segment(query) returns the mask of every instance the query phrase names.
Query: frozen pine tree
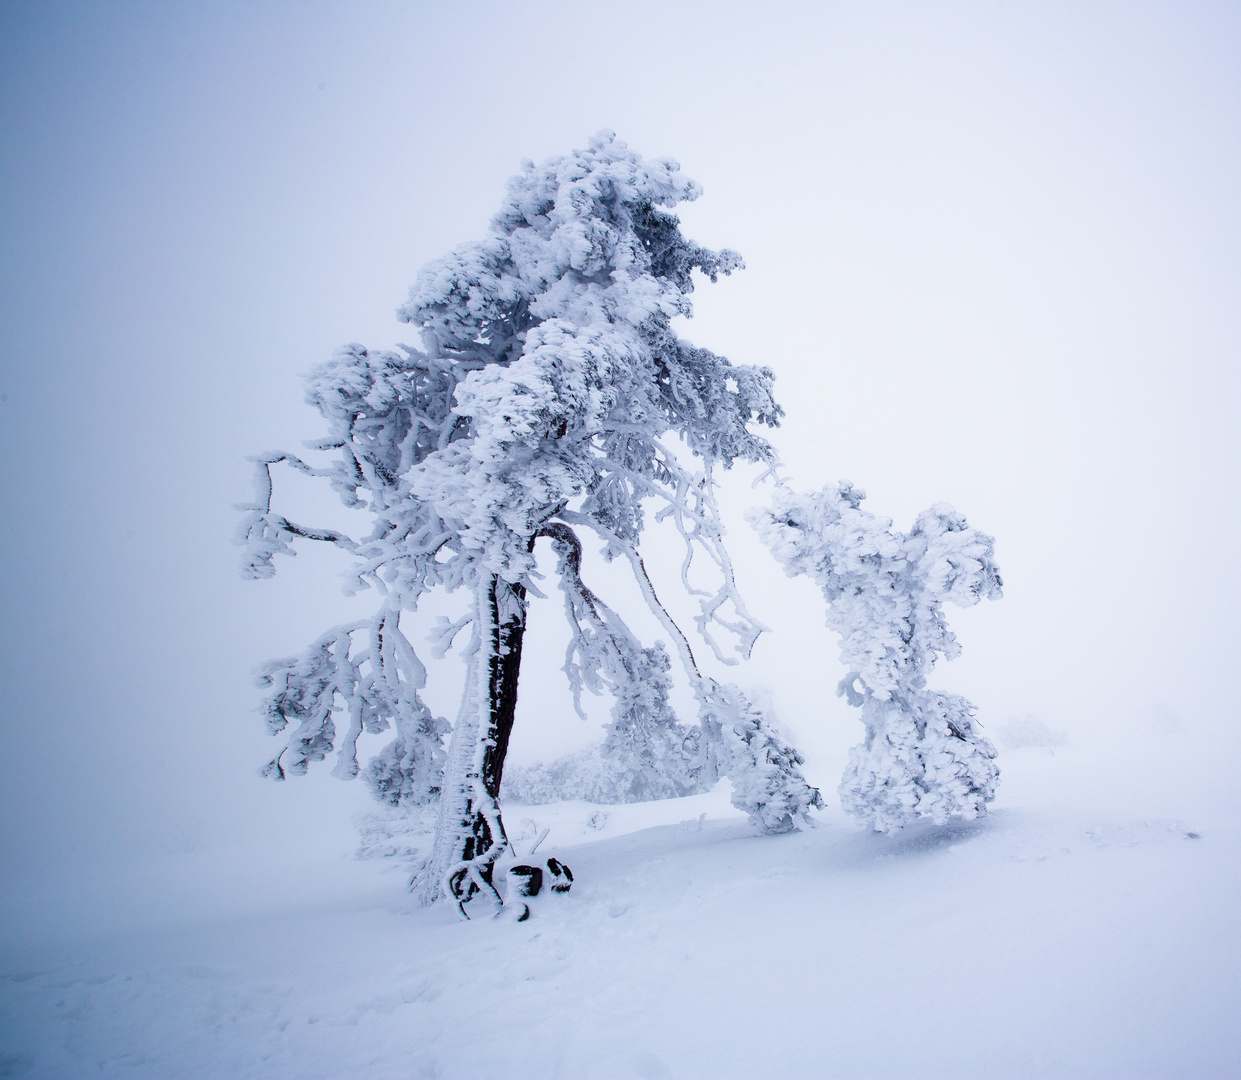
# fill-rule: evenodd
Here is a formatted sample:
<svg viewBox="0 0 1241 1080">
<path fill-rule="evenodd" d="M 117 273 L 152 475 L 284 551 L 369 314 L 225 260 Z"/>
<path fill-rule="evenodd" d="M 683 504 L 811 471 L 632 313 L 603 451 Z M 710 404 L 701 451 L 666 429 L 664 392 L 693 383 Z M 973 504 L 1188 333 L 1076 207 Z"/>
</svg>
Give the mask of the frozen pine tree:
<svg viewBox="0 0 1241 1080">
<path fill-rule="evenodd" d="M 923 816 L 941 824 L 953 813 L 970 819 L 984 812 L 998 781 L 994 746 L 976 730 L 974 705 L 961 696 L 929 690 L 925 681 L 938 656 L 954 659 L 961 650 L 943 615 L 944 602 L 965 606 L 1000 597 L 1002 581 L 993 558 L 993 538 L 975 530 L 950 506 L 940 503 L 921 513 L 909 534 L 893 531 L 890 520 L 877 518 L 860 507 L 866 493 L 843 482 L 806 495 L 780 488 L 770 509 L 750 513 L 751 522 L 790 576 L 807 575 L 818 583 L 828 604 L 827 625 L 841 636 L 841 657 L 849 671 L 837 691 L 861 709 L 866 731 L 863 743 L 854 748 L 840 790 L 843 807 L 879 831 L 893 831 Z"/>
<path fill-rule="evenodd" d="M 638 548 L 648 513 L 672 521 L 685 543 L 682 584 L 699 598 L 698 631 L 720 660 L 746 656 L 762 629 L 737 595 L 714 495 L 713 471 L 739 460 L 771 464 L 774 452 L 752 426 L 778 423 L 769 369 L 738 365 L 678 338 L 670 320 L 690 314 L 695 271 L 712 280 L 743 265 L 736 253 L 710 251 L 685 238 L 671 209 L 701 192 L 669 159 L 645 160 L 606 132 L 583 150 L 522 168 L 484 240 L 462 246 L 424 267 L 398 315 L 418 332 L 417 343 L 386 352 L 348 345 L 309 377 L 309 400 L 328 422 L 328 433 L 312 446 L 333 456 L 325 465 L 279 452 L 257 458 L 259 491 L 241 530 L 247 574 L 263 578 L 298 539 L 334 544 L 355 558 L 354 584 L 379 594 L 373 620 L 331 630 L 297 657 L 270 663 L 263 671 L 270 728 L 292 733 L 267 770 L 278 779 L 336 751 L 339 777 L 358 773 L 355 745 L 360 732 L 393 729 L 395 738 L 363 771 L 377 796 L 392 803 L 440 801 L 433 853 L 415 883 L 425 902 L 446 894 L 461 903 L 480 892 L 500 902 L 493 871 L 507 844 L 498 799 L 515 708 L 536 543 L 552 545 L 572 641 L 564 668 L 573 690 L 609 691 L 616 701 L 608 736 L 609 759 L 653 792 L 732 777 L 736 802 L 765 830 L 786 830 L 820 800 L 799 772 L 800 758 L 738 690 L 701 674 L 687 639 L 657 597 Z M 698 705 L 698 724 L 683 728 L 666 705 L 667 652 L 644 645 L 581 578 L 582 535 L 601 541 L 604 557 L 626 561 L 690 679 Z M 466 633 L 467 678 L 451 739 L 420 698 L 426 671 L 400 624 L 429 589 L 463 591 L 469 604 L 462 622 L 444 627 L 437 650 Z M 272 507 L 272 466 L 281 463 L 330 483 L 346 505 L 367 511 L 370 533 L 355 537 L 290 521 Z M 690 581 L 694 556 L 705 559 L 715 582 Z"/>
</svg>

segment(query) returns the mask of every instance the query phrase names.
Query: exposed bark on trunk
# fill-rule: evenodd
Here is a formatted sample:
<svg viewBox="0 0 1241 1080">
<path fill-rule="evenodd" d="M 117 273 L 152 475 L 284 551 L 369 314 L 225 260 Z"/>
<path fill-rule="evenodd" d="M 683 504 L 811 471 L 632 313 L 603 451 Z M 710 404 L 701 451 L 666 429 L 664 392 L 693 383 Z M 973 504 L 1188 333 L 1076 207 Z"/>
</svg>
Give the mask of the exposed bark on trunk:
<svg viewBox="0 0 1241 1080">
<path fill-rule="evenodd" d="M 488 608 L 481 659 L 485 674 L 487 696 L 479 740 L 481 760 L 478 776 L 485 796 L 472 809 L 469 834 L 464 843 L 463 861 L 482 859 L 494 848 L 501 852 L 507 842 L 498 808 L 498 800 L 504 764 L 514 722 L 526 613 L 526 588 L 493 577 L 487 589 L 486 602 Z M 491 865 L 488 861 L 486 872 L 489 882 Z"/>
<path fill-rule="evenodd" d="M 515 717 L 517 691 L 526 616 L 526 589 L 493 576 L 481 583 L 475 599 L 475 631 L 461 710 L 450 746 L 441 809 L 432 855 L 417 886 L 423 903 L 432 903 L 446 893 L 462 905 L 480 891 L 490 892 L 498 904 L 500 898 L 493 882 L 494 865 L 508 845 L 498 803 L 504 763 Z"/>
</svg>

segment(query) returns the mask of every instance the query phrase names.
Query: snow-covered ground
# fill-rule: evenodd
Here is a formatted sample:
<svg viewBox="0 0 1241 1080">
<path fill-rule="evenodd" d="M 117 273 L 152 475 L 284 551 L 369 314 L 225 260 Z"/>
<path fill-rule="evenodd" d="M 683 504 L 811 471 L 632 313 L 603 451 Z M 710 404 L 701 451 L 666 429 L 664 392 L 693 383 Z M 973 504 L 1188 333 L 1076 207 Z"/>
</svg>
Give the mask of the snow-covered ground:
<svg viewBox="0 0 1241 1080">
<path fill-rule="evenodd" d="M 88 881 L 67 870 L 59 886 L 6 885 L 0 1076 L 245 1078 L 726 1077 L 1232 1077 L 1241 1073 L 1241 793 L 1229 781 L 1238 746 L 1172 732 L 1120 746 L 1082 743 L 1005 751 L 1001 795 L 987 820 L 887 837 L 860 832 L 831 804 L 815 829 L 780 837 L 758 836 L 728 804 L 727 790 L 663 803 L 601 808 L 582 803 L 507 809 L 510 828 L 551 827 L 541 852 L 564 857 L 577 877 L 568 897 L 540 897 L 530 921 L 459 921 L 450 908 L 413 909 L 401 855 L 356 859 L 357 834 L 341 830 L 302 850 L 175 851 Z"/>
</svg>

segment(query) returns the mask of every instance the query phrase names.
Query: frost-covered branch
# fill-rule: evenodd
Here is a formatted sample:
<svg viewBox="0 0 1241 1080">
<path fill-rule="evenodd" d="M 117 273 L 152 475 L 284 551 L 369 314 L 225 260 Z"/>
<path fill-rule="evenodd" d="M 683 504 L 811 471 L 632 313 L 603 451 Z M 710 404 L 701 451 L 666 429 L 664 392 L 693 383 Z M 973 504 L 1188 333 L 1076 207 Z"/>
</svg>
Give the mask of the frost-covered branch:
<svg viewBox="0 0 1241 1080">
<path fill-rule="evenodd" d="M 699 761 L 696 768 L 709 774 L 728 775 L 734 784 L 732 804 L 747 813 L 756 825 L 768 832 L 784 832 L 809 819 L 809 809 L 823 806 L 819 791 L 806 783 L 799 768 L 805 761 L 782 736 L 771 721 L 734 684 L 721 684 L 701 672 L 685 635 L 659 599 L 639 552 L 601 525 L 571 511 L 562 511 L 561 518 L 593 528 L 608 542 L 608 552 L 626 557 L 647 605 L 676 644 L 697 701 L 700 738 L 694 740 Z"/>
<path fill-rule="evenodd" d="M 267 690 L 263 706 L 269 731 L 275 735 L 294 725 L 286 744 L 262 772 L 276 779 L 305 773 L 309 765 L 336 749 L 339 755 L 333 774 L 345 780 L 359 774 L 355 743 L 363 732 L 378 733 L 395 727 L 395 739 L 368 765 L 365 777 L 378 798 L 395 805 L 401 802 L 426 803 L 438 793 L 443 756 L 439 741 L 447 730 L 446 722 L 433 716 L 418 694 L 425 685 L 425 670 L 399 627 L 399 613 L 387 609 L 371 620 L 337 627 L 320 637 L 299 656 L 270 661 L 259 671 L 258 684 Z M 333 715 L 345 714 L 351 721 L 343 739 L 338 740 Z M 359 649 L 354 635 L 365 634 L 366 644 Z"/>
</svg>

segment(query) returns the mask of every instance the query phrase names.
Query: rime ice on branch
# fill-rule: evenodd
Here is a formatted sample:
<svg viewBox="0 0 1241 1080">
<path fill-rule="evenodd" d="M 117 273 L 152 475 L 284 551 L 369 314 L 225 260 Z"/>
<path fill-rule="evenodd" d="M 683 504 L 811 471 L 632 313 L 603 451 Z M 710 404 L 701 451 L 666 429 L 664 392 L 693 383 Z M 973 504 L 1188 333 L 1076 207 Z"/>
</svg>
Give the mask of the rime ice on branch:
<svg viewBox="0 0 1241 1080">
<path fill-rule="evenodd" d="M 300 657 L 271 663 L 263 671 L 272 731 L 295 725 L 287 745 L 267 769 L 279 778 L 337 750 L 337 776 L 358 772 L 353 746 L 359 732 L 395 728 L 395 738 L 364 771 L 377 796 L 393 803 L 440 801 L 439 827 L 431 859 L 417 881 L 428 903 L 445 892 L 461 902 L 481 891 L 498 899 L 492 871 L 507 845 L 497 799 L 513 720 L 536 542 L 544 538 L 558 554 L 560 584 L 573 637 L 564 669 L 575 692 L 608 690 L 616 699 L 606 752 L 640 789 L 699 788 L 726 773 L 734 780 L 735 802 L 766 830 L 786 830 L 820 800 L 798 771 L 801 760 L 736 688 L 701 675 L 688 642 L 655 595 L 637 547 L 648 510 L 674 523 L 685 544 L 682 584 L 699 599 L 698 630 L 721 661 L 748 654 L 761 629 L 737 595 L 714 495 L 713 469 L 741 460 L 771 464 L 775 454 L 750 424 L 775 426 L 782 412 L 772 397 L 770 369 L 738 365 L 676 337 L 670 319 L 690 315 L 694 270 L 713 280 L 743 265 L 735 252 L 706 250 L 683 236 L 671 208 L 701 193 L 672 160 L 645 160 L 605 132 L 583 149 L 514 176 L 489 235 L 425 266 L 398 315 L 418 330 L 418 345 L 380 352 L 347 345 L 309 378 L 309 400 L 328 421 L 329 433 L 313 446 L 336 456 L 327 466 L 277 452 L 257 459 L 259 491 L 241 531 L 248 575 L 264 578 L 298 538 L 334 544 L 354 556 L 356 587 L 375 589 L 382 600 L 374 621 L 327 632 Z M 432 716 L 419 697 L 425 673 L 399 621 L 431 589 L 463 590 L 471 600 L 465 620 L 443 631 L 443 648 L 468 627 L 468 677 L 447 754 L 441 749 L 445 722 Z M 582 529 L 602 541 L 605 558 L 626 560 L 689 676 L 700 708 L 697 727 L 682 728 L 666 705 L 666 651 L 644 646 L 580 579 Z M 272 509 L 271 467 L 279 462 L 329 482 L 346 504 L 371 514 L 371 533 L 356 538 L 290 521 Z M 705 556 L 716 583 L 706 592 L 690 583 L 694 555 Z M 696 463 L 691 469 L 664 439 L 679 439 Z M 735 639 L 726 651 L 718 632 Z"/>
<path fill-rule="evenodd" d="M 926 677 L 939 655 L 953 660 L 961 651 L 944 618 L 944 602 L 965 606 L 1000 597 L 1002 582 L 993 557 L 993 538 L 975 530 L 953 508 L 942 502 L 921 513 L 909 534 L 892 531 L 891 522 L 859 508 L 866 493 L 845 483 L 805 495 L 781 488 L 769 510 L 752 511 L 748 518 L 789 576 L 808 575 L 820 585 L 828 605 L 826 624 L 840 635 L 842 659 L 849 671 L 837 691 L 861 710 L 866 729 L 865 742 L 854 748 L 840 790 L 843 807 L 879 831 L 891 832 L 923 816 L 941 824 L 953 813 L 969 819 L 985 812 L 998 780 L 994 747 L 975 729 L 975 707 L 962 696 L 927 690 Z"/>
</svg>

